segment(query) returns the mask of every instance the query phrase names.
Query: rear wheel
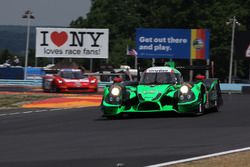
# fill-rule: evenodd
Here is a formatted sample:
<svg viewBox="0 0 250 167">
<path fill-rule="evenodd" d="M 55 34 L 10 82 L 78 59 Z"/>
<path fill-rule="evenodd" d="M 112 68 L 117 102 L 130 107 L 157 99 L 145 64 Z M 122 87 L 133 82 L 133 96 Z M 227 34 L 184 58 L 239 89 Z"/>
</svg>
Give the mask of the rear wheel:
<svg viewBox="0 0 250 167">
<path fill-rule="evenodd" d="M 218 112 L 219 110 L 218 104 L 218 100 L 215 100 L 214 102 L 214 106 L 210 109 L 214 112 Z"/>
</svg>

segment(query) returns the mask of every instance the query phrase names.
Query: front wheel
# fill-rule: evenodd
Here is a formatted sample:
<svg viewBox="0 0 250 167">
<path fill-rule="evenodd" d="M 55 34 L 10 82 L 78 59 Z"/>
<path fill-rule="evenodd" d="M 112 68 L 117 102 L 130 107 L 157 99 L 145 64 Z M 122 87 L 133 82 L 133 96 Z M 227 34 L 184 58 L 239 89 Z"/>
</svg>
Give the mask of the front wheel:
<svg viewBox="0 0 250 167">
<path fill-rule="evenodd" d="M 119 114 L 119 115 L 105 116 L 107 118 L 105 119 L 112 120 L 122 119 L 122 115 Z"/>
<path fill-rule="evenodd" d="M 54 84 L 52 84 L 51 87 L 51 92 L 54 93 L 60 92 L 60 89 Z"/>
</svg>

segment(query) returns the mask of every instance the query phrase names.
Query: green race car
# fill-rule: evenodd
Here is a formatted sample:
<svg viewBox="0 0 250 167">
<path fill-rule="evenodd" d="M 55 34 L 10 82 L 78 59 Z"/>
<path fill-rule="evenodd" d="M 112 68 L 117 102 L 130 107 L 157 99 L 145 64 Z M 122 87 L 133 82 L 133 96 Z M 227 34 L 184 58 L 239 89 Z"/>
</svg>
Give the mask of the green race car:
<svg viewBox="0 0 250 167">
<path fill-rule="evenodd" d="M 201 115 L 208 109 L 218 111 L 219 106 L 221 106 L 223 102 L 218 79 L 208 79 L 200 78 L 196 81 L 191 83 L 182 81 L 184 80 L 179 70 L 175 68 L 166 66 L 159 66 L 157 67 L 150 67 L 143 72 L 140 82 L 126 82 L 114 83 L 110 86 L 105 87 L 101 107 L 105 117 L 111 118 L 121 116 L 125 114 L 136 113 L 154 113 L 158 112 L 164 113 L 168 112 L 185 113 L 191 113 L 195 115 Z"/>
</svg>

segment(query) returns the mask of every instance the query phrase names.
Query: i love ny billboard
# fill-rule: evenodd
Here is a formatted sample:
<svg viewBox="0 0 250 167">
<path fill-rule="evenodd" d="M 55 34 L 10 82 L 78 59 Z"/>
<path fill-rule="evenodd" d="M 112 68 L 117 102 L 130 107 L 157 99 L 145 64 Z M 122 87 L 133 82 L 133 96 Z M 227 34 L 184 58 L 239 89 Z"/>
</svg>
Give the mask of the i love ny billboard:
<svg viewBox="0 0 250 167">
<path fill-rule="evenodd" d="M 65 28 L 36 28 L 36 57 L 63 58 L 108 58 L 109 38 L 109 29 L 87 29 Z"/>
</svg>

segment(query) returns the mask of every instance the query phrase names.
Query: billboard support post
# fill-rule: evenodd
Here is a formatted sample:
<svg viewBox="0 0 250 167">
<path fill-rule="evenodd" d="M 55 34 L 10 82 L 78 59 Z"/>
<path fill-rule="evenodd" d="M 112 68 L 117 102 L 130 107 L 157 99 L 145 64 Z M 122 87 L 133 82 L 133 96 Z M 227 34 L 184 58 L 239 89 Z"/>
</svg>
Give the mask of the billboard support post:
<svg viewBox="0 0 250 167">
<path fill-rule="evenodd" d="M 210 66 L 210 60 L 208 58 L 206 61 L 206 65 L 209 66 Z M 209 78 L 209 70 L 210 69 L 206 70 L 206 78 Z"/>
<path fill-rule="evenodd" d="M 90 72 L 93 72 L 93 59 L 91 57 L 90 62 Z"/>
<path fill-rule="evenodd" d="M 138 64 L 137 56 L 135 56 L 135 61 L 134 68 L 137 69 L 137 62 Z"/>
<path fill-rule="evenodd" d="M 192 82 L 193 78 L 193 70 L 190 70 L 189 73 L 189 82 Z M 191 57 L 190 62 L 190 66 L 194 65 L 193 64 L 193 61 Z"/>
<path fill-rule="evenodd" d="M 152 58 L 152 65 L 154 68 L 155 64 L 155 58 Z"/>
</svg>

